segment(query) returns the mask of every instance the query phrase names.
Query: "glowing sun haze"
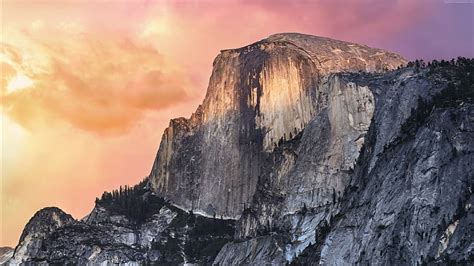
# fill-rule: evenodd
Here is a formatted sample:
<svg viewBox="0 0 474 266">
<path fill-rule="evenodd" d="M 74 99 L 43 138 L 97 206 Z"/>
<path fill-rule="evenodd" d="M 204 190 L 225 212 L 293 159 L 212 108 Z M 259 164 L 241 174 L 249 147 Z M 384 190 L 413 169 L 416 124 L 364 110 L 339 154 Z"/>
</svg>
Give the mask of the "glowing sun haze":
<svg viewBox="0 0 474 266">
<path fill-rule="evenodd" d="M 95 199 L 105 190 L 110 190 L 126 184 L 135 184 L 149 173 L 163 131 L 171 118 L 190 115 L 203 99 L 214 58 L 221 49 L 239 47 L 279 32 L 300 32 L 357 42 L 397 52 L 409 58 L 439 59 L 460 56 L 473 57 L 473 4 L 447 4 L 442 1 L 382 0 L 324 1 L 169 1 L 79 1 L 51 0 L 47 1 L 2 1 L 1 80 L 2 131 L 1 136 L 1 245 L 15 246 L 23 227 L 36 210 L 48 206 L 57 206 L 79 219 L 91 211 Z"/>
</svg>

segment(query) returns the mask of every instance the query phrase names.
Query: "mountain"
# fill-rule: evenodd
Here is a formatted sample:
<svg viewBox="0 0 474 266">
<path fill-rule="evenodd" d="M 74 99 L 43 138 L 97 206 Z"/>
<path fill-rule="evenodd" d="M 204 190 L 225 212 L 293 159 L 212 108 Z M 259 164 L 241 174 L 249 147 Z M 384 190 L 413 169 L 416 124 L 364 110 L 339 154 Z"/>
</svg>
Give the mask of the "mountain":
<svg viewBox="0 0 474 266">
<path fill-rule="evenodd" d="M 73 217 L 56 207 L 48 207 L 37 212 L 30 220 L 25 227 L 21 236 L 19 243 L 15 249 L 14 254 L 10 262 L 11 264 L 21 263 L 24 257 L 35 258 L 39 257 L 43 250 L 43 246 L 44 238 L 46 238 L 53 233 L 55 233 L 56 229 L 66 226 L 74 221 Z"/>
<path fill-rule="evenodd" d="M 295 33 L 283 33 L 238 49 L 224 50 L 216 57 L 205 100 L 190 117 L 173 119 L 165 131 L 150 175 L 138 185 L 104 193 L 88 216 L 79 222 L 55 207 L 38 211 L 26 226 L 10 263 L 31 262 L 64 263 L 189 263 L 222 265 L 237 264 L 386 264 L 467 263 L 474 260 L 473 211 L 474 165 L 474 60 L 462 58 L 457 60 L 426 63 L 421 61 L 407 62 L 399 55 L 362 45 Z"/>
<path fill-rule="evenodd" d="M 82 220 L 77 221 L 57 208 L 46 208 L 38 211 L 28 223 L 25 228 L 13 257 L 9 262 L 14 265 L 27 262 L 57 264 L 112 264 L 134 262 L 149 263 L 158 262 L 168 264 L 175 264 L 191 261 L 203 264 L 211 263 L 223 245 L 233 239 L 235 221 L 209 218 L 195 215 L 191 212 L 184 211 L 157 197 L 146 188 L 146 182 L 142 182 L 132 188 L 125 187 L 111 193 L 105 193 L 101 198 L 96 200 L 96 205 L 92 212 Z"/>
<path fill-rule="evenodd" d="M 311 120 L 325 106 L 328 95 L 327 89 L 318 89 L 324 77 L 331 73 L 346 71 L 381 71 L 395 68 L 407 62 L 398 55 L 360 45 L 320 37 L 298 34 L 275 34 L 266 39 L 242 48 L 222 51 L 215 60 L 206 96 L 203 103 L 189 119 L 180 118 L 172 120 L 163 135 L 158 154 L 150 175 L 150 183 L 153 189 L 176 204 L 186 209 L 193 209 L 209 215 L 217 214 L 232 218 L 238 218 L 246 205 L 249 205 L 257 187 L 258 178 L 261 174 L 265 155 L 272 152 L 280 140 L 287 140 L 300 133 Z"/>
</svg>

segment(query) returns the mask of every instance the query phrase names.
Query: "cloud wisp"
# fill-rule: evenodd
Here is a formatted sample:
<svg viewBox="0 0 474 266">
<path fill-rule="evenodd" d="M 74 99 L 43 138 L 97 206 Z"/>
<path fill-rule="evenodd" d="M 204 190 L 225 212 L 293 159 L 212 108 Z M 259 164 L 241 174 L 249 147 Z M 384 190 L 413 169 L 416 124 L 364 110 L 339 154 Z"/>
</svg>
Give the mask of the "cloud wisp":
<svg viewBox="0 0 474 266">
<path fill-rule="evenodd" d="M 143 42 L 106 32 L 97 33 L 85 31 L 77 27 L 63 25 L 52 30 L 48 29 L 24 30 L 20 32 L 24 47 L 18 48 L 11 44 L 3 44 L 2 55 L 3 67 L 6 72 L 4 79 L 12 80 L 12 77 L 18 76 L 30 82 L 22 89 L 11 91 L 11 82 L 2 81 L 2 104 L 8 115 L 26 128 L 32 128 L 37 123 L 52 123 L 58 118 L 68 122 L 79 128 L 101 134 L 120 134 L 126 132 L 142 117 L 143 113 L 152 110 L 162 110 L 170 106 L 186 102 L 189 98 L 184 77 L 177 70 L 167 64 L 157 49 Z M 52 33 L 55 38 L 48 38 Z"/>
</svg>

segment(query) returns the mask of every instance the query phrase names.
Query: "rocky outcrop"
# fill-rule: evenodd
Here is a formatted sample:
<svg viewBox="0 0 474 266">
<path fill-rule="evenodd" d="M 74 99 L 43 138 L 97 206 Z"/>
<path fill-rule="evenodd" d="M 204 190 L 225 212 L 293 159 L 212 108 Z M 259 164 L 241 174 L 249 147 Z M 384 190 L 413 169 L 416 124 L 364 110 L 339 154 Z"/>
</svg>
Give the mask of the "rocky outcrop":
<svg viewBox="0 0 474 266">
<path fill-rule="evenodd" d="M 57 265 L 72 264 L 82 265 L 89 264 L 135 264 L 172 264 L 189 263 L 210 264 L 224 244 L 232 240 L 234 233 L 234 221 L 208 218 L 186 212 L 155 196 L 145 188 L 140 187 L 143 183 L 121 194 L 116 194 L 110 199 L 104 197 L 98 201 L 93 211 L 81 221 L 77 221 L 57 208 L 41 210 L 33 217 L 26 227 L 12 259 L 7 262 L 14 265 L 21 263 L 53 264 Z M 139 216 L 134 214 L 136 209 L 153 210 Z M 133 202 L 140 204 L 127 205 Z"/>
<path fill-rule="evenodd" d="M 29 260 L 29 259 L 37 257 L 42 251 L 42 239 L 50 234 L 57 229 L 74 221 L 72 217 L 56 207 L 49 207 L 40 210 L 32 217 L 25 227 L 21 236 L 10 263 L 18 264 Z"/>
<path fill-rule="evenodd" d="M 231 245 L 225 245 L 219 253 L 214 263 L 214 264 L 227 265 L 235 265 L 236 262 L 246 265 L 283 265 L 287 263 L 284 257 L 284 246 L 282 246 L 282 242 L 278 237 L 270 236 L 261 236 L 263 237 L 254 238 L 246 242 L 234 243 Z"/>
<path fill-rule="evenodd" d="M 300 133 L 313 118 L 325 107 L 329 97 L 328 90 L 319 88 L 323 77 L 331 73 L 343 71 L 381 71 L 395 68 L 405 63 L 404 59 L 395 54 L 361 45 L 344 42 L 321 37 L 298 34 L 277 34 L 256 43 L 239 49 L 225 50 L 215 59 L 213 71 L 206 96 L 202 104 L 190 119 L 174 119 L 165 131 L 150 177 L 152 188 L 158 193 L 186 209 L 192 209 L 210 215 L 216 214 L 234 218 L 238 218 L 245 206 L 249 204 L 255 192 L 259 176 L 262 175 L 262 163 L 267 153 L 271 153 L 281 140 L 287 140 Z M 370 97 L 367 92 L 359 91 L 363 94 L 354 97 Z M 340 107 L 334 105 L 333 113 Z M 352 117 L 352 119 L 366 119 L 361 117 Z M 345 100 L 340 97 L 334 100 Z"/>
<path fill-rule="evenodd" d="M 0 265 L 2 265 L 11 259 L 13 255 L 14 251 L 14 249 L 10 247 L 0 247 Z"/>
</svg>

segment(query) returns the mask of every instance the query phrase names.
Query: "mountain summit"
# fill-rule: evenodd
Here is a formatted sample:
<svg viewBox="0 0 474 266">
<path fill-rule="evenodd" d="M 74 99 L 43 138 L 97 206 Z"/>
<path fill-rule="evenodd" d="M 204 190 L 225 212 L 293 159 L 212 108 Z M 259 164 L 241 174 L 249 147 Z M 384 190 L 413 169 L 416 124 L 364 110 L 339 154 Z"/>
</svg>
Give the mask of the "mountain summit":
<svg viewBox="0 0 474 266">
<path fill-rule="evenodd" d="M 272 152 L 281 140 L 286 141 L 299 134 L 314 116 L 326 107 L 329 100 L 330 92 L 322 86 L 323 78 L 331 73 L 342 72 L 380 72 L 404 65 L 406 61 L 398 55 L 366 46 L 319 37 L 294 33 L 274 34 L 266 39 L 238 49 L 223 50 L 215 59 L 207 93 L 203 103 L 189 119 L 173 119 L 165 132 L 150 177 L 152 188 L 157 192 L 185 209 L 191 209 L 210 215 L 222 215 L 232 218 L 238 218 L 245 206 L 249 205 L 255 191 L 258 179 L 262 174 L 262 167 L 265 155 Z M 356 119 L 365 119 L 368 124 L 371 117 L 365 114 L 357 115 L 350 109 Z M 362 91 L 346 97 L 371 97 Z"/>
<path fill-rule="evenodd" d="M 36 262 L 53 264 L 120 263 L 212 264 L 217 265 L 317 264 L 340 265 L 367 264 L 466 264 L 474 260 L 474 193 L 474 60 L 463 58 L 446 62 L 407 62 L 399 55 L 362 45 L 296 33 L 285 33 L 274 35 L 245 47 L 221 51 L 215 60 L 205 100 L 189 118 L 172 119 L 164 133 L 150 175 L 138 185 L 104 193 L 91 213 L 79 222 L 57 209 L 40 210 L 26 226 L 10 263 Z"/>
</svg>

